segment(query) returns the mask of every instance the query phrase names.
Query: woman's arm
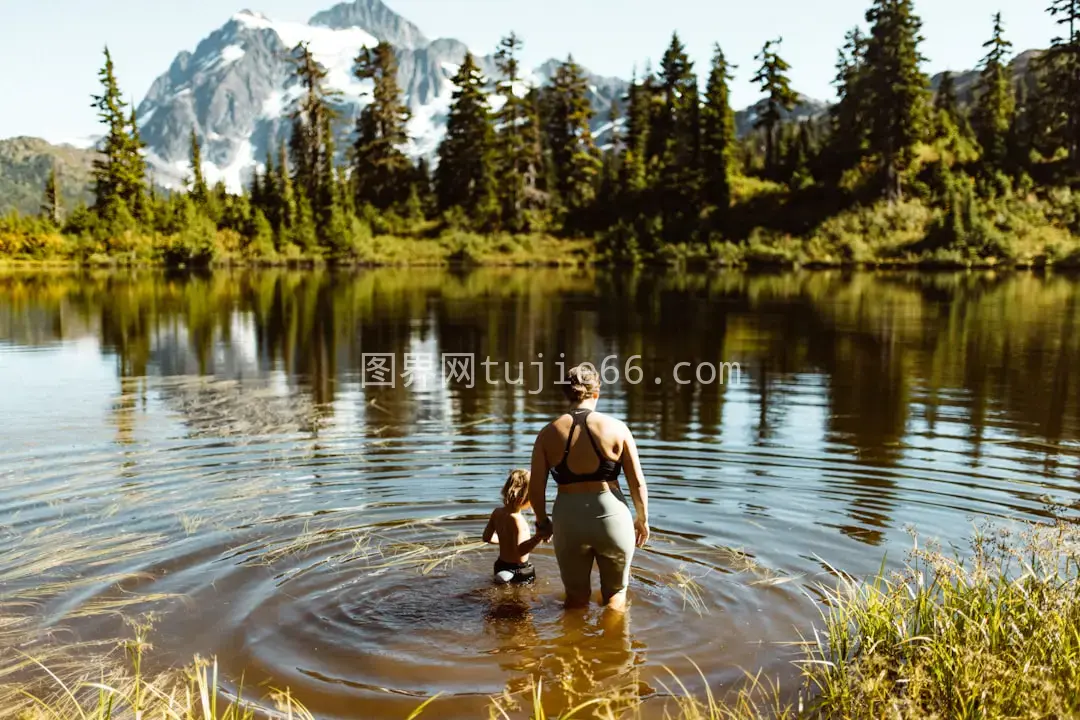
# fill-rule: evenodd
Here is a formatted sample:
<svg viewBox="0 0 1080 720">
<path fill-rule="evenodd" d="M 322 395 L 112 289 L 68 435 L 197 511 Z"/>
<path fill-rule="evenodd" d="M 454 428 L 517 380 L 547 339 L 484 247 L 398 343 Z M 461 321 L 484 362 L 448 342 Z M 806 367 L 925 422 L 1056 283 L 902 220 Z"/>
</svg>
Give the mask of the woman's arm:
<svg viewBox="0 0 1080 720">
<path fill-rule="evenodd" d="M 642 547 L 647 541 L 649 537 L 648 494 L 646 483 L 635 440 L 627 428 L 622 457 L 622 463 L 628 481 L 632 499 L 635 506 L 637 516 L 635 521 L 636 543 L 638 547 Z"/>
<path fill-rule="evenodd" d="M 530 504 L 537 519 L 537 535 L 544 538 L 549 520 L 546 502 L 546 490 L 549 471 L 549 467 L 543 447 L 542 440 L 545 431 L 541 431 L 537 436 L 532 453 L 531 462 L 529 493 Z"/>
</svg>

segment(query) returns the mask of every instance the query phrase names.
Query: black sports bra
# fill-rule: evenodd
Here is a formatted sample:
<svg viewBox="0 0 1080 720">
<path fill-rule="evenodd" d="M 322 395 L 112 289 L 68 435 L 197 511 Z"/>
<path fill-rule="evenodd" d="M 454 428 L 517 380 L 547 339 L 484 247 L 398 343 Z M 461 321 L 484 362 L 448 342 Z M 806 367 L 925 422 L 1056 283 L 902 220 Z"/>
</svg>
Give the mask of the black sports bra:
<svg viewBox="0 0 1080 720">
<path fill-rule="evenodd" d="M 585 408 L 570 412 L 573 421 L 568 437 L 563 457 L 560 463 L 551 470 L 552 475 L 558 485 L 566 485 L 578 483 L 600 481 L 617 482 L 621 469 L 620 464 L 607 458 L 598 447 L 587 425 L 587 417 L 591 414 L 591 410 Z M 590 474 L 577 474 L 571 471 L 568 466 L 568 459 L 575 432 L 578 426 L 582 427 L 600 461 L 598 469 Z"/>
</svg>

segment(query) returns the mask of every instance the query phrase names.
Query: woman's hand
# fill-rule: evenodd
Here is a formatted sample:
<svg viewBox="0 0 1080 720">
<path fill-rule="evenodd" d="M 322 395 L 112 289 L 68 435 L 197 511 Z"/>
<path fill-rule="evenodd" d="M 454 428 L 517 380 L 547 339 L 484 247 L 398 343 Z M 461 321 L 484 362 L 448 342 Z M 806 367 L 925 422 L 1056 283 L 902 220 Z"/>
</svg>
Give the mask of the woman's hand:
<svg viewBox="0 0 1080 720">
<path fill-rule="evenodd" d="M 553 535 L 553 523 L 550 517 L 545 517 L 538 520 L 536 526 L 536 535 L 542 538 L 545 542 L 550 541 Z"/>
<path fill-rule="evenodd" d="M 650 536 L 650 531 L 647 519 L 641 518 L 640 517 L 634 522 L 635 534 L 635 541 L 636 547 L 641 548 L 646 544 Z"/>
</svg>

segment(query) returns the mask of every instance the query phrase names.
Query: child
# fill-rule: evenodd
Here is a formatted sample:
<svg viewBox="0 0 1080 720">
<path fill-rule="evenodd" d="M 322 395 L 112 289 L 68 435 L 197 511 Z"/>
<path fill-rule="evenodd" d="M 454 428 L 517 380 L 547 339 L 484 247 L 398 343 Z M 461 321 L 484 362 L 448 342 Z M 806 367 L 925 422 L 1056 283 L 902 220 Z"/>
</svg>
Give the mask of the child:
<svg viewBox="0 0 1080 720">
<path fill-rule="evenodd" d="M 499 556 L 494 566 L 496 584 L 526 584 L 535 580 L 535 572 L 528 555 L 544 539 L 538 535 L 530 536 L 529 525 L 521 513 L 530 507 L 528 496 L 530 475 L 527 470 L 518 469 L 511 472 L 502 490 L 503 506 L 493 511 L 483 535 L 484 542 L 498 544 L 500 548 Z"/>
</svg>

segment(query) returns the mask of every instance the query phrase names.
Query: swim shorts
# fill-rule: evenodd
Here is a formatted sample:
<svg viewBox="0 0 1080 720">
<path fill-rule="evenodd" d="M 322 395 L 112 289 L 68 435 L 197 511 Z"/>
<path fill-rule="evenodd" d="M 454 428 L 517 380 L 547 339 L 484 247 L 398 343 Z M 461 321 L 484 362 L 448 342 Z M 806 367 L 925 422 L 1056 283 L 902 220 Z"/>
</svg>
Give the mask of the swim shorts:
<svg viewBox="0 0 1080 720">
<path fill-rule="evenodd" d="M 533 565 L 527 562 L 518 564 L 510 563 L 497 559 L 494 565 L 494 580 L 496 584 L 526 584 L 535 581 L 535 571 Z"/>
</svg>

